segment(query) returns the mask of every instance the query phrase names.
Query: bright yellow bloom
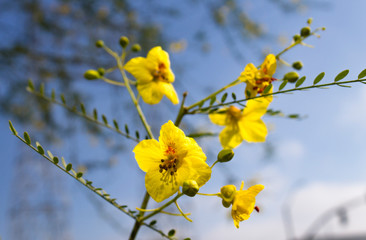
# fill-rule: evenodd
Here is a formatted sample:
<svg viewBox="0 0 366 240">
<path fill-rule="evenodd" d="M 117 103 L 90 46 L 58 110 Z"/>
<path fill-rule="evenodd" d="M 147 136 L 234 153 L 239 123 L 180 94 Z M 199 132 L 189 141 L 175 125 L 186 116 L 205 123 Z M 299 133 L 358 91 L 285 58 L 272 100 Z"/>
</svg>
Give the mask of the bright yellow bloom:
<svg viewBox="0 0 366 240">
<path fill-rule="evenodd" d="M 257 93 L 262 93 L 265 88 L 272 83 L 273 80 L 275 80 L 272 76 L 276 70 L 276 58 L 274 54 L 269 54 L 265 59 L 258 70 L 252 63 L 247 64 L 244 70 L 241 74 L 239 78 L 242 81 L 246 83 L 246 87 L 245 92 L 246 97 L 253 97 L 257 95 Z"/>
<path fill-rule="evenodd" d="M 234 148 L 240 145 L 243 140 L 246 140 L 248 142 L 264 142 L 267 135 L 267 129 L 265 123 L 260 119 L 266 112 L 269 105 L 272 100 L 272 96 L 265 97 L 256 99 L 248 100 L 246 106 L 242 111 L 238 108 L 234 106 L 230 106 L 229 108 L 218 110 L 218 112 L 210 114 L 209 115 L 210 120 L 215 124 L 219 125 L 226 126 L 220 134 L 219 136 L 220 142 L 223 148 Z"/>
<path fill-rule="evenodd" d="M 179 100 L 174 88 L 171 83 L 175 81 L 175 77 L 170 67 L 170 62 L 168 53 L 158 46 L 151 49 L 148 54 L 146 58 L 142 57 L 137 57 L 132 59 L 124 65 L 124 69 L 130 73 L 136 78 L 137 82 L 137 89 L 143 100 L 145 102 L 149 104 L 156 104 L 160 102 L 164 95 L 174 104 L 178 104 Z"/>
<path fill-rule="evenodd" d="M 259 184 L 251 187 L 247 190 L 243 190 L 244 185 L 243 181 L 239 191 L 236 191 L 236 193 L 234 199 L 232 203 L 232 209 L 231 213 L 234 223 L 234 224 L 238 229 L 239 227 L 239 222 L 242 221 L 247 220 L 250 216 L 255 207 L 255 198 L 258 193 L 264 189 L 264 186 Z"/>
<path fill-rule="evenodd" d="M 147 191 L 155 201 L 160 202 L 168 198 L 178 191 L 180 185 L 181 187 L 184 181 L 189 180 L 195 180 L 200 188 L 203 185 L 210 179 L 211 173 L 211 169 L 206 162 L 206 157 L 202 150 L 193 138 L 186 137 L 183 131 L 174 125 L 170 120 L 161 127 L 159 141 L 154 139 L 144 140 L 137 144 L 133 151 L 139 167 L 146 173 L 145 180 L 145 184 Z"/>
</svg>

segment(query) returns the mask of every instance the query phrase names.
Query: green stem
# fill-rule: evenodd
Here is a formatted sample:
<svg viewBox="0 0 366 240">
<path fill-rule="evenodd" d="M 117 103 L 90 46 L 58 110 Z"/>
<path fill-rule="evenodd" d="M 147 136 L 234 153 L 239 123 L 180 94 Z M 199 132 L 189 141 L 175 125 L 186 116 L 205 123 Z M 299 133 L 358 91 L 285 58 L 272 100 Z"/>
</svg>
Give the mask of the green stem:
<svg viewBox="0 0 366 240">
<path fill-rule="evenodd" d="M 151 129 L 144 115 L 136 97 L 130 85 L 130 83 L 128 77 L 127 77 L 123 67 L 123 65 L 125 58 L 126 55 L 125 50 L 120 58 L 115 52 L 109 53 L 116 59 L 118 67 L 124 80 L 125 85 L 135 106 L 141 121 L 143 123 L 144 127 L 145 128 L 150 139 L 154 139 Z"/>
<path fill-rule="evenodd" d="M 198 193 L 197 194 L 197 195 L 210 196 L 219 196 L 220 193 L 212 194 Z"/>
<path fill-rule="evenodd" d="M 106 82 L 113 85 L 121 86 L 125 86 L 125 84 L 120 82 L 115 81 L 104 77 L 100 78 L 105 82 Z"/>
<path fill-rule="evenodd" d="M 141 222 L 146 220 L 159 213 L 164 209 L 173 203 L 182 196 L 185 194 L 182 193 L 176 194 L 178 195 L 173 198 L 173 199 L 166 203 L 162 206 L 156 211 L 146 216 L 139 220 L 141 221 Z"/>
<path fill-rule="evenodd" d="M 117 65 L 123 78 L 125 86 L 129 93 L 132 101 L 134 104 L 139 116 L 141 121 L 145 128 L 150 139 L 154 139 L 154 137 L 150 127 L 144 115 L 136 97 L 130 85 L 130 82 L 125 72 L 123 67 L 125 58 L 126 56 L 126 52 L 123 48 L 123 51 L 121 57 L 116 53 L 106 47 L 104 47 L 105 50 L 114 57 L 117 62 Z M 140 219 L 143 217 L 144 213 L 145 212 L 141 211 L 139 212 L 140 218 L 136 220 L 133 228 L 130 235 L 130 240 L 134 240 L 140 228 L 143 223 L 144 219 Z M 148 202 L 150 198 L 150 195 L 146 192 L 142 203 L 140 208 L 142 209 L 146 209 Z"/>
<path fill-rule="evenodd" d="M 186 106 L 185 108 L 184 106 L 185 100 L 187 96 L 187 92 L 184 92 L 183 95 L 183 97 L 181 105 L 177 116 L 175 122 L 175 126 L 179 126 L 184 116 L 187 112 Z"/>
<path fill-rule="evenodd" d="M 145 219 L 140 219 L 144 216 L 145 212 L 144 211 L 140 211 L 139 215 L 140 215 L 139 219 L 136 220 L 130 235 L 129 240 L 134 240 L 144 220 Z M 140 208 L 142 209 L 146 209 L 148 202 L 150 198 L 150 195 L 146 192 L 142 203 Z"/>
<path fill-rule="evenodd" d="M 203 102 L 224 91 L 229 88 L 234 86 L 240 83 L 241 81 L 238 79 L 235 80 L 229 84 L 216 91 L 205 98 L 197 102 L 186 108 L 187 112 L 188 111 L 193 108 L 197 106 L 202 102 Z"/>
<path fill-rule="evenodd" d="M 219 161 L 217 159 L 212 165 L 210 168 L 212 169 Z"/>
<path fill-rule="evenodd" d="M 293 92 L 298 91 L 306 90 L 314 88 L 325 88 L 329 86 L 337 85 L 345 87 L 344 84 L 347 84 L 359 82 L 366 84 L 366 79 L 359 79 L 355 80 L 343 81 L 327 83 L 326 84 L 314 85 L 303 87 L 294 88 L 286 90 L 260 95 L 253 97 L 243 99 L 229 102 L 219 104 L 210 106 L 210 108 L 217 108 L 222 106 L 231 105 L 233 104 L 242 102 L 247 101 L 251 99 L 255 99 L 273 95 L 277 95 L 280 94 Z M 189 114 L 191 114 L 191 112 L 186 113 Z"/>
<path fill-rule="evenodd" d="M 293 43 L 289 46 L 287 47 L 279 53 L 276 55 L 276 59 L 280 59 L 280 56 L 289 50 L 297 45 L 301 44 L 303 40 L 304 40 L 309 37 L 313 35 L 316 35 L 314 34 L 323 28 L 318 28 L 316 29 L 309 35 L 305 37 L 303 37 L 299 40 Z"/>
</svg>

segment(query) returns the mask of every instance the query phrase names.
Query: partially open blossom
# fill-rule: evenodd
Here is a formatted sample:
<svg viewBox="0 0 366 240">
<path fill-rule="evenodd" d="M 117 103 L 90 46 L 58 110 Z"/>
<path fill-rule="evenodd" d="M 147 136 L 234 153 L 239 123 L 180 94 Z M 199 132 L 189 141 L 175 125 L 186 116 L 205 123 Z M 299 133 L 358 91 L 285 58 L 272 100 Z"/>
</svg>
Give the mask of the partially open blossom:
<svg viewBox="0 0 366 240">
<path fill-rule="evenodd" d="M 168 198 L 178 191 L 179 187 L 187 180 L 194 180 L 200 188 L 203 185 L 210 179 L 211 173 L 211 169 L 206 162 L 206 157 L 202 150 L 193 138 L 186 137 L 183 131 L 174 125 L 170 120 L 161 127 L 159 141 L 152 139 L 144 140 L 137 144 L 133 151 L 139 167 L 146 173 L 145 180 L 145 184 L 147 191 L 155 201 L 160 202 Z"/>
<path fill-rule="evenodd" d="M 146 58 L 142 57 L 137 57 L 132 59 L 124 65 L 124 69 L 130 73 L 136 78 L 137 82 L 137 89 L 143 100 L 145 102 L 149 104 L 156 104 L 160 102 L 164 95 L 174 104 L 178 104 L 179 100 L 172 83 L 176 79 L 170 67 L 170 62 L 168 53 L 158 46 L 151 49 L 148 54 Z"/>
<path fill-rule="evenodd" d="M 219 136 L 220 142 L 223 148 L 234 148 L 238 146 L 245 140 L 248 142 L 264 142 L 267 135 L 267 129 L 265 123 L 261 119 L 266 112 L 269 105 L 272 100 L 273 96 L 268 96 L 261 98 L 248 100 L 246 106 L 242 111 L 238 108 L 234 106 L 231 106 L 225 109 L 220 109 L 215 113 L 209 114 L 210 120 L 215 124 L 225 126 L 225 127 Z"/>
<path fill-rule="evenodd" d="M 239 222 L 242 221 L 247 220 L 252 212 L 255 208 L 255 198 L 258 193 L 264 189 L 264 186 L 259 184 L 251 187 L 247 190 L 243 190 L 244 182 L 242 182 L 241 186 L 239 191 L 236 191 L 236 187 L 233 185 L 227 185 L 222 187 L 219 195 L 223 200 L 224 206 L 229 207 L 232 203 L 232 209 L 231 213 L 235 226 L 239 229 Z"/>
<path fill-rule="evenodd" d="M 253 97 L 257 95 L 257 93 L 262 93 L 267 86 L 271 84 L 273 80 L 275 80 L 272 76 L 276 70 L 276 57 L 272 54 L 268 54 L 258 70 L 253 63 L 247 64 L 244 70 L 241 74 L 239 78 L 242 81 L 246 83 L 246 87 L 245 92 L 246 97 Z"/>
<path fill-rule="evenodd" d="M 264 186 L 260 184 L 252 186 L 246 190 L 243 190 L 244 185 L 243 181 L 240 190 L 236 192 L 232 205 L 232 209 L 231 213 L 234 223 L 234 224 L 238 229 L 239 227 L 239 222 L 246 220 L 250 217 L 250 215 L 254 209 L 255 207 L 256 195 L 264 189 Z"/>
</svg>

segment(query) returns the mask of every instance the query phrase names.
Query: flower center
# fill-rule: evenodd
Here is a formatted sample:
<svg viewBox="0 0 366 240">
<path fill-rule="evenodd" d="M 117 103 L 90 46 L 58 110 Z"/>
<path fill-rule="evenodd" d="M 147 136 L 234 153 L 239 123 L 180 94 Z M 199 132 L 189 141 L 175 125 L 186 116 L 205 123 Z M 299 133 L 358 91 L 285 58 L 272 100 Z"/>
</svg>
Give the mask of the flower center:
<svg viewBox="0 0 366 240">
<path fill-rule="evenodd" d="M 159 170 L 160 173 L 163 173 L 164 169 L 168 174 L 173 175 L 177 172 L 177 158 L 174 156 L 169 156 L 168 159 L 161 159 L 161 164 L 159 166 L 160 169 Z"/>
<path fill-rule="evenodd" d="M 234 106 L 230 106 L 227 112 L 229 118 L 228 118 L 230 122 L 235 122 L 239 121 L 242 116 L 241 111 L 240 109 Z"/>
<path fill-rule="evenodd" d="M 167 185 L 171 183 L 173 189 L 175 187 L 174 186 L 178 184 L 176 180 L 176 178 L 178 167 L 179 160 L 177 154 L 176 155 L 176 150 L 173 143 L 173 145 L 168 145 L 168 146 L 165 151 L 166 158 L 165 159 L 161 159 L 161 163 L 159 165 L 159 172 L 163 174 L 160 180 L 166 183 Z"/>
<path fill-rule="evenodd" d="M 158 67 L 152 74 L 154 78 L 154 80 L 159 81 L 168 82 L 168 80 L 166 76 L 166 69 L 167 69 L 164 63 L 160 63 L 158 66 Z"/>
</svg>

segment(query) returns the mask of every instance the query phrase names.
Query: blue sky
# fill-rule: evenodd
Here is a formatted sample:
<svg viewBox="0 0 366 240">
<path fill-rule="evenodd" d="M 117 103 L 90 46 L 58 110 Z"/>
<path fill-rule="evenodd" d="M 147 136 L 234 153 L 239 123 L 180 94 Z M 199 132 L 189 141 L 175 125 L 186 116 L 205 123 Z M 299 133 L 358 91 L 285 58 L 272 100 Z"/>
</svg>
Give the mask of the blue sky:
<svg viewBox="0 0 366 240">
<path fill-rule="evenodd" d="M 268 141 L 275 151 L 270 160 L 264 160 L 263 144 L 244 144 L 236 150 L 236 157 L 227 167 L 233 175 L 245 181 L 256 179 L 267 188 L 258 196 L 258 203 L 263 210 L 260 214 L 253 214 L 249 221 L 243 222 L 237 231 L 228 216 L 229 210 L 222 207 L 219 199 L 198 197 L 192 201 L 185 199 L 181 203 L 185 210 L 192 213 L 194 224 L 175 218 L 162 218 L 160 224 L 166 230 L 179 225 L 178 231 L 195 239 L 270 239 L 285 239 L 285 234 L 281 217 L 281 209 L 286 202 L 293 203 L 288 206 L 292 212 L 296 236 L 301 236 L 310 225 L 324 210 L 365 193 L 366 150 L 363 145 L 366 128 L 366 87 L 361 84 L 355 84 L 350 88 L 333 87 L 326 90 L 318 89 L 286 95 L 278 95 L 271 104 L 271 108 L 281 110 L 285 113 L 297 113 L 308 116 L 303 120 L 291 120 L 278 117 L 265 117 L 265 121 L 270 130 Z M 366 68 L 365 26 L 366 18 L 364 12 L 366 2 L 360 1 L 328 1 L 327 8 L 309 8 L 301 14 L 284 14 L 268 2 L 255 4 L 243 3 L 251 16 L 264 24 L 266 29 L 273 34 L 282 34 L 290 40 L 292 35 L 305 25 L 307 18 L 313 17 L 313 27 L 324 26 L 328 29 L 321 33 L 321 39 L 313 38 L 307 41 L 316 48 L 297 47 L 283 57 L 289 62 L 300 60 L 305 64 L 300 73 L 308 78 L 304 85 L 311 84 L 317 73 L 326 72 L 325 82 L 330 82 L 341 70 L 350 69 L 349 79 L 355 79 L 360 71 Z M 247 51 L 253 57 L 242 63 L 234 61 L 221 35 L 215 35 L 213 50 L 205 56 L 191 51 L 193 47 L 187 39 L 187 52 L 171 54 L 172 66 L 174 71 L 174 61 L 184 62 L 187 67 L 176 83 L 178 94 L 190 89 L 188 104 L 199 98 L 195 93 L 203 96 L 237 77 L 249 61 L 258 66 L 263 60 L 256 51 L 244 46 L 242 51 Z M 57 173 L 60 178 L 60 185 L 66 185 L 68 193 L 66 197 L 71 206 L 71 233 L 79 239 L 121 239 L 121 233 L 112 229 L 94 209 L 88 198 L 93 196 L 82 186 L 63 174 Z M 123 202 L 132 207 L 135 201 L 140 202 L 143 186 L 143 174 L 132 161 L 124 165 L 121 159 L 119 165 L 105 176 L 102 171 L 92 175 L 94 181 Z M 8 214 L 7 210 L 10 205 L 10 183 L 13 177 L 14 159 L 20 148 L 27 148 L 13 137 L 8 129 L 7 117 L 0 116 L 0 146 L 1 156 L 0 181 L 2 188 L 0 199 L 0 236 L 6 239 Z M 336 219 L 322 228 L 323 234 L 366 233 L 365 227 L 360 223 L 365 222 L 366 207 L 361 207 L 350 215 L 349 225 L 340 227 Z M 186 31 L 199 20 L 199 16 L 192 16 L 175 24 L 167 26 L 177 40 L 184 39 Z M 225 179 L 224 171 L 219 170 L 220 165 L 214 167 L 212 179 L 201 191 L 210 193 L 217 192 Z M 109 206 L 104 206 L 105 210 L 121 223 L 122 229 L 128 232 L 132 224 L 131 220 Z M 184 121 L 195 121 L 197 128 L 205 128 L 220 131 L 219 127 L 211 126 L 207 128 L 207 118 L 200 116 L 192 119 L 188 117 Z M 260 48 L 268 48 L 275 53 L 284 48 L 275 43 L 259 41 Z M 219 148 L 218 139 L 210 139 L 202 142 L 203 150 Z M 88 154 L 101 158 L 104 151 L 91 151 L 84 148 L 79 155 Z M 142 230 L 140 238 L 152 234 L 149 230 Z M 89 231 L 85 226 L 98 226 L 98 230 Z M 81 138 L 77 144 L 81 149 L 86 138 Z M 101 95 L 110 93 L 110 89 L 101 89 Z M 133 159 L 132 154 L 123 154 L 124 159 Z M 32 161 L 43 161 L 34 153 Z M 126 142 L 126 148 L 133 148 L 133 143 Z M 162 103 L 164 107 L 171 107 L 166 100 Z M 91 82 L 81 82 L 80 86 L 86 86 Z M 242 94 L 242 89 L 237 88 L 237 95 Z M 18 132 L 29 131 L 19 127 Z M 278 70 L 277 78 L 283 77 Z M 63 152 L 67 157 L 72 154 Z M 103 204 L 98 198 L 96 203 Z M 44 146 L 50 150 L 53 146 Z M 151 203 L 151 208 L 157 204 Z M 125 182 L 131 183 L 126 187 Z"/>
</svg>

